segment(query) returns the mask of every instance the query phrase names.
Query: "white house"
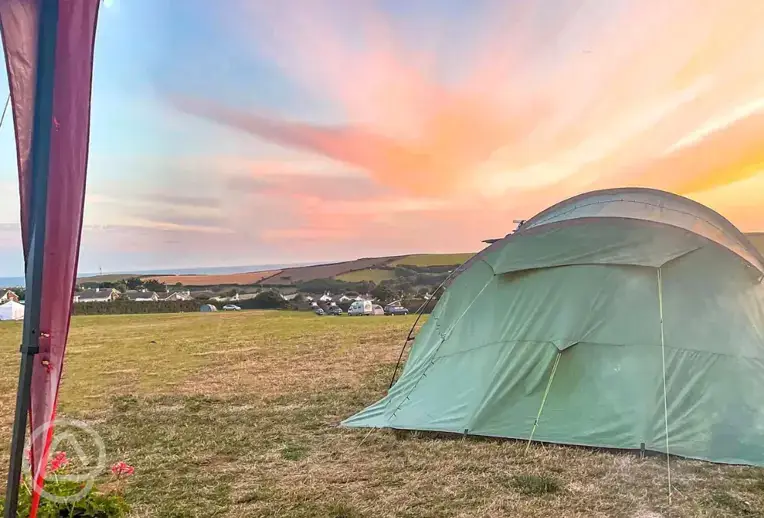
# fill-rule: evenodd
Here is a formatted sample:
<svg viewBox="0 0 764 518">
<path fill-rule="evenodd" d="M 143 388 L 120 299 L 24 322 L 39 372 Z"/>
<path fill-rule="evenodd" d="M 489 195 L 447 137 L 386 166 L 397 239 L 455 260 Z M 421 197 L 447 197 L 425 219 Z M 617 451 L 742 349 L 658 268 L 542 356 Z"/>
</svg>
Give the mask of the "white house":
<svg viewBox="0 0 764 518">
<path fill-rule="evenodd" d="M 132 290 L 125 292 L 124 297 L 129 300 L 139 302 L 159 301 L 159 297 L 156 292 L 143 289 L 141 290 Z"/>
<path fill-rule="evenodd" d="M 157 294 L 159 300 L 168 301 L 185 301 L 192 300 L 190 290 L 182 290 L 178 291 L 174 291 L 170 293 L 161 294 Z"/>
<path fill-rule="evenodd" d="M 110 302 L 120 297 L 119 293 L 116 289 L 110 288 L 96 288 L 79 292 L 74 295 L 73 301 L 78 303 L 95 302 Z"/>
<path fill-rule="evenodd" d="M 10 301 L 19 302 L 19 298 L 18 296 L 14 291 L 10 290 L 5 290 L 5 291 L 0 299 L 0 304 L 3 304 Z"/>
<path fill-rule="evenodd" d="M 337 301 L 341 303 L 348 302 L 355 300 L 354 298 L 343 294 Z"/>
<path fill-rule="evenodd" d="M 330 302 L 332 301 L 332 297 L 330 293 L 327 292 L 319 298 L 319 301 L 324 302 Z"/>
</svg>

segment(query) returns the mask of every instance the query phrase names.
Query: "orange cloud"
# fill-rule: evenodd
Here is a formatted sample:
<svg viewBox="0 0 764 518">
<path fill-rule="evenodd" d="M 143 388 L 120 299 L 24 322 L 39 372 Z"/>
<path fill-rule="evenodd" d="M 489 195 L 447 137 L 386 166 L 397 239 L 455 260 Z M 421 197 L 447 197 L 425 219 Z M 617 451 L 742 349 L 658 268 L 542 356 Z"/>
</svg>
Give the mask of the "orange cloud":
<svg viewBox="0 0 764 518">
<path fill-rule="evenodd" d="M 623 185 L 643 185 L 688 194 L 716 189 L 757 176 L 764 168 L 764 112 L 740 109 L 764 99 L 764 36 L 759 25 L 764 16 L 764 1 L 744 0 L 723 3 L 676 0 L 617 2 L 497 2 L 482 18 L 457 63 L 437 50 L 437 35 L 448 32 L 431 19 L 415 30 L 418 46 L 398 22 L 364 1 L 341 2 L 342 8 L 314 0 L 290 3 L 251 2 L 246 15 L 226 22 L 253 36 L 252 51 L 268 58 L 312 94 L 321 96 L 340 110 L 344 123 L 329 127 L 258 114 L 205 99 L 176 97 L 174 101 L 179 108 L 263 139 L 363 170 L 376 184 L 409 196 L 447 200 L 455 207 L 484 210 L 486 203 L 497 204 L 496 214 L 510 209 L 527 217 L 547 204 L 585 189 Z M 750 210 L 733 210 L 764 203 L 764 192 L 746 192 L 744 202 L 715 198 L 715 208 L 740 215 L 739 225 L 751 220 Z M 311 211 L 319 210 L 320 198 L 310 193 L 292 198 Z M 346 236 L 345 229 L 328 232 L 327 236 Z M 273 235 L 296 235 L 283 230 Z"/>
</svg>

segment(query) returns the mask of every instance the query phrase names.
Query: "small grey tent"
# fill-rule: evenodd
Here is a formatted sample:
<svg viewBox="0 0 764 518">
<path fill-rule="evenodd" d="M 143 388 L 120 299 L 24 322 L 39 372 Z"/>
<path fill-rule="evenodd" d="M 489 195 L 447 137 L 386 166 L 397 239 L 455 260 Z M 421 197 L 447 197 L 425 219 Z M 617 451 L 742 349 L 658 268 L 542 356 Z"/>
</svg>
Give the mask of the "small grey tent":
<svg viewBox="0 0 764 518">
<path fill-rule="evenodd" d="M 400 379 L 383 399 L 342 423 L 346 426 L 441 431 L 600 447 L 650 450 L 718 462 L 764 465 L 764 324 L 764 258 L 738 229 L 713 210 L 680 196 L 654 190 L 631 188 L 592 192 L 569 199 L 536 215 L 514 233 L 496 242 L 465 264 L 416 338 Z"/>
<path fill-rule="evenodd" d="M 203 312 L 213 312 L 217 311 L 217 307 L 211 304 L 205 304 L 200 307 L 200 311 Z"/>
</svg>

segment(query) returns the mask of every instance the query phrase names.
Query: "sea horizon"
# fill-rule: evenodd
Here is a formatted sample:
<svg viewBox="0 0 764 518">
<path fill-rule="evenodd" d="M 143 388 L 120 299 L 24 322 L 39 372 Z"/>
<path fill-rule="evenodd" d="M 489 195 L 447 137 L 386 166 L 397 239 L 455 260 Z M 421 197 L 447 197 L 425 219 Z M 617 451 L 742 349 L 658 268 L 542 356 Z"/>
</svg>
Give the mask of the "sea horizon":
<svg viewBox="0 0 764 518">
<path fill-rule="evenodd" d="M 283 263 L 252 265 L 212 267 L 178 268 L 174 269 L 170 268 L 145 270 L 115 271 L 98 273 L 88 272 L 78 273 L 78 278 L 82 279 L 104 275 L 146 276 L 151 275 L 214 275 L 244 273 L 283 269 L 304 266 L 310 266 L 325 263 L 319 262 L 307 262 L 303 263 Z M 6 288 L 25 287 L 25 276 L 9 276 L 7 277 L 0 277 L 0 286 Z"/>
</svg>

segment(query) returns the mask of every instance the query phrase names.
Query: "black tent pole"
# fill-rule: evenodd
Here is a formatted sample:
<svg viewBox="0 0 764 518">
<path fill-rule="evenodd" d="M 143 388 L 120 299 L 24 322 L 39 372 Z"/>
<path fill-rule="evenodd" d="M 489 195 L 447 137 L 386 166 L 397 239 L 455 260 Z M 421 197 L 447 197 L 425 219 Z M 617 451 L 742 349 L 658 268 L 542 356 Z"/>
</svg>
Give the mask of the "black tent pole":
<svg viewBox="0 0 764 518">
<path fill-rule="evenodd" d="M 39 332 L 48 192 L 48 178 L 50 162 L 51 136 L 53 121 L 53 93 L 55 82 L 55 57 L 60 0 L 41 0 L 38 24 L 38 39 L 32 136 L 30 154 L 31 177 L 29 197 L 26 207 L 29 215 L 28 238 L 29 247 L 26 259 L 26 283 L 25 314 L 21 350 L 21 361 L 11 448 L 4 514 L 4 518 L 16 518 L 24 448 L 30 400 L 30 391 L 34 362 L 39 349 Z M 38 459 L 42 452 L 37 452 Z"/>
</svg>

